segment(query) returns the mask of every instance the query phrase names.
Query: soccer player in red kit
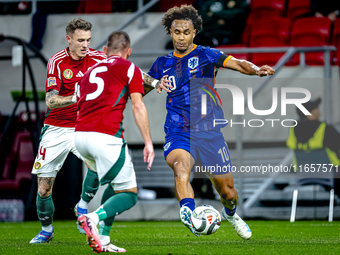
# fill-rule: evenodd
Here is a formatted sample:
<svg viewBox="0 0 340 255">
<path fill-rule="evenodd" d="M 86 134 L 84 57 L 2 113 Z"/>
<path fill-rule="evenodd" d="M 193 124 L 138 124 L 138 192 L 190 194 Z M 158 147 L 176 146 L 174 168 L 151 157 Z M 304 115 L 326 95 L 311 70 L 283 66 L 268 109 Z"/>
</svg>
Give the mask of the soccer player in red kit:
<svg viewBox="0 0 340 255">
<path fill-rule="evenodd" d="M 109 36 L 107 44 L 104 50 L 108 58 L 94 66 L 86 73 L 80 84 L 78 106 L 79 113 L 77 119 L 75 134 L 75 145 L 80 154 L 84 157 L 87 163 L 93 171 L 97 172 L 101 185 L 108 184 L 108 189 L 115 191 L 110 194 L 104 192 L 101 206 L 93 212 L 79 216 L 78 222 L 85 231 L 89 245 L 96 252 L 125 252 L 125 250 L 110 243 L 109 228 L 106 233 L 101 232 L 98 234 L 97 224 L 101 221 L 110 220 L 112 225 L 114 217 L 129 209 L 137 203 L 137 189 L 136 178 L 133 166 L 123 134 L 122 122 L 123 114 L 128 99 L 130 96 L 135 121 L 143 138 L 145 145 L 143 152 L 145 162 L 149 162 L 147 168 L 150 170 L 155 155 L 151 138 L 147 111 L 142 98 L 144 93 L 142 71 L 127 59 L 131 55 L 130 40 L 128 34 L 122 31 L 116 31 Z"/>
<path fill-rule="evenodd" d="M 35 160 L 32 173 L 37 175 L 38 188 L 37 197 L 37 211 L 38 217 L 42 225 L 42 229 L 40 233 L 29 242 L 32 243 L 44 243 L 52 240 L 54 231 L 52 225 L 54 211 L 54 207 L 52 199 L 52 192 L 53 186 L 57 173 L 61 168 L 69 152 L 75 154 L 78 158 L 83 159 L 76 149 L 74 143 L 74 134 L 77 112 L 76 97 L 74 94 L 75 88 L 89 68 L 95 64 L 106 58 L 105 54 L 89 48 L 92 24 L 80 18 L 76 18 L 67 23 L 66 30 L 66 36 L 69 46 L 65 49 L 58 52 L 51 57 L 48 63 L 47 69 L 46 92 L 46 103 L 48 108 L 46 113 L 44 125 L 42 131 L 38 154 Z"/>
</svg>

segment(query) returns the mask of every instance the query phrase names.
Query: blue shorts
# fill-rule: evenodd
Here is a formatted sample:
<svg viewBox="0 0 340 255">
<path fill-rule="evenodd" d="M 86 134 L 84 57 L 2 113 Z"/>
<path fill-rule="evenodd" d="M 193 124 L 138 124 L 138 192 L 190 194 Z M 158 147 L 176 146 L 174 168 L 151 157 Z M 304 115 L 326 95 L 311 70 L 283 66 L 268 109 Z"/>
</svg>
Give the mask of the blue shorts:
<svg viewBox="0 0 340 255">
<path fill-rule="evenodd" d="M 207 131 L 186 133 L 184 132 L 179 132 L 171 133 L 167 134 L 165 138 L 165 143 L 163 147 L 164 151 L 164 157 L 166 158 L 171 151 L 175 149 L 183 149 L 189 152 L 195 160 L 194 171 L 197 172 L 211 173 L 217 175 L 225 174 L 231 171 L 232 167 L 228 147 L 225 141 L 222 133 L 218 130 L 211 130 Z"/>
</svg>

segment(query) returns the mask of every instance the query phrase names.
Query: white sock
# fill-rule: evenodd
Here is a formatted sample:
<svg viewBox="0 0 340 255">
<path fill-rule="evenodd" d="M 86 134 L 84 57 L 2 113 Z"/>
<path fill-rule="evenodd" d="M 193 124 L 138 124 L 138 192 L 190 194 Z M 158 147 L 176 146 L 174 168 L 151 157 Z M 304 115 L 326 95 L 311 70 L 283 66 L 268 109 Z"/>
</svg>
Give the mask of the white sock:
<svg viewBox="0 0 340 255">
<path fill-rule="evenodd" d="M 88 203 L 81 198 L 78 204 L 79 207 L 83 209 L 88 209 Z"/>
<path fill-rule="evenodd" d="M 85 215 L 90 218 L 90 219 L 94 221 L 95 225 L 98 225 L 99 221 L 99 217 L 95 212 L 91 212 L 93 213 L 89 213 Z"/>
<path fill-rule="evenodd" d="M 99 239 L 102 245 L 108 245 L 110 242 L 110 236 L 100 235 L 99 234 Z"/>
<path fill-rule="evenodd" d="M 47 231 L 45 232 L 50 232 L 50 234 L 53 230 L 53 227 L 51 223 L 50 225 L 46 226 L 42 226 L 42 230 Z"/>
<path fill-rule="evenodd" d="M 227 218 L 230 219 L 234 219 L 235 214 L 231 216 L 227 215 Z"/>
</svg>

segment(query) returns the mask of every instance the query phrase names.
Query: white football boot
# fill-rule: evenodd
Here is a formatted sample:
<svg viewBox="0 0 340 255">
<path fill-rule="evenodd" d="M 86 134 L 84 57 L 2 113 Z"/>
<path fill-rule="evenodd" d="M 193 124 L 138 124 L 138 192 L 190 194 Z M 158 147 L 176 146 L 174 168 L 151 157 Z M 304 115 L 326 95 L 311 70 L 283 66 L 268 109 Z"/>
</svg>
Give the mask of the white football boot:
<svg viewBox="0 0 340 255">
<path fill-rule="evenodd" d="M 232 216 L 228 216 L 226 213 L 224 207 L 222 210 L 222 215 L 225 219 L 229 221 L 230 223 L 234 228 L 237 234 L 242 238 L 246 240 L 250 239 L 252 235 L 252 233 L 250 229 L 246 223 L 239 217 L 237 213 L 236 213 Z"/>
<path fill-rule="evenodd" d="M 192 212 L 190 208 L 186 206 L 182 206 L 180 209 L 180 218 L 182 222 L 195 236 L 199 237 L 201 235 L 199 234 L 198 234 L 192 225 L 191 218 L 191 216 Z"/>
<path fill-rule="evenodd" d="M 122 253 L 126 252 L 127 251 L 123 248 L 120 248 L 116 246 L 111 243 L 110 243 L 106 245 L 103 245 L 102 248 L 102 252 L 107 252 Z"/>
<path fill-rule="evenodd" d="M 114 245 L 110 242 L 110 238 L 109 236 L 99 235 L 99 239 L 102 245 L 102 252 L 106 252 L 121 253 L 125 252 L 127 251 L 123 248 L 120 248 Z"/>
<path fill-rule="evenodd" d="M 50 241 L 52 241 L 52 240 L 54 236 L 54 231 L 52 227 L 52 232 L 48 232 L 43 230 L 39 231 L 41 232 L 31 240 L 30 243 L 46 243 Z"/>
</svg>

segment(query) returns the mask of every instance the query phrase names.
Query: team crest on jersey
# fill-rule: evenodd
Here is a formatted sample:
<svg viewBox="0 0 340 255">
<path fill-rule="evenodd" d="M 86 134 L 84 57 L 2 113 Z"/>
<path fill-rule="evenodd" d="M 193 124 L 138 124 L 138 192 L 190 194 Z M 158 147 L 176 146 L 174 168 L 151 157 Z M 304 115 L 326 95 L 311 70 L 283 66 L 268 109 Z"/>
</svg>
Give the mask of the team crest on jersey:
<svg viewBox="0 0 340 255">
<path fill-rule="evenodd" d="M 54 86 L 56 85 L 56 78 L 54 77 L 49 77 L 48 80 L 47 87 Z"/>
<path fill-rule="evenodd" d="M 36 162 L 34 165 L 34 169 L 39 170 L 41 167 L 41 163 L 40 162 Z"/>
<path fill-rule="evenodd" d="M 198 65 L 199 60 L 198 57 L 193 57 L 189 59 L 188 62 L 188 68 L 191 69 L 195 69 Z"/>
<path fill-rule="evenodd" d="M 63 75 L 65 78 L 66 79 L 71 79 L 73 77 L 73 73 L 72 70 L 68 69 L 66 69 L 65 71 L 64 69 Z"/>
</svg>

